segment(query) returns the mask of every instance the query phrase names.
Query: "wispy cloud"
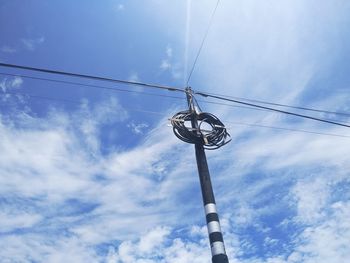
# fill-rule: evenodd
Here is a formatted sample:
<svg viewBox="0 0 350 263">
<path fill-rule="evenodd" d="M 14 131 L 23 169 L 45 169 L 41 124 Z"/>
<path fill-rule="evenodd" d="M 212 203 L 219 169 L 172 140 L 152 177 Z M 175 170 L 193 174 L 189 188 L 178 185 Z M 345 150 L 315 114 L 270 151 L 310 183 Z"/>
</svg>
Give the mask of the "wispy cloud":
<svg viewBox="0 0 350 263">
<path fill-rule="evenodd" d="M 15 48 L 5 45 L 1 47 L 0 50 L 2 52 L 12 54 L 12 53 L 16 53 L 17 51 Z"/>
<path fill-rule="evenodd" d="M 78 262 L 84 262 L 89 257 L 89 261 L 95 262 L 100 256 L 107 257 L 107 253 L 103 253 L 97 249 L 102 243 L 113 243 L 136 235 L 144 230 L 155 226 L 165 218 L 160 215 L 171 211 L 165 193 L 169 194 L 168 178 L 177 179 L 175 171 L 169 163 L 159 170 L 159 162 L 168 159 L 168 150 L 178 142 L 172 137 L 166 136 L 168 129 L 158 130 L 156 134 L 148 134 L 144 145 L 135 149 L 112 154 L 104 157 L 99 154 L 99 137 L 104 123 L 118 123 L 123 121 L 126 115 L 116 101 L 107 101 L 91 107 L 88 102 L 83 102 L 81 108 L 71 114 L 52 110 L 45 119 L 25 117 L 20 120 L 12 115 L 12 121 L 7 118 L 0 125 L 1 135 L 0 142 L 1 148 L 8 154 L 0 156 L 1 182 L 0 192 L 6 201 L 2 203 L 3 213 L 2 246 L 7 246 L 1 253 L 3 259 L 11 260 L 15 257 L 19 261 L 29 258 L 38 261 L 63 260 L 69 255 Z M 142 252 L 147 250 L 149 240 L 157 239 L 154 233 L 144 236 L 139 246 Z M 166 220 L 175 222 L 174 214 Z M 164 140 L 158 141 L 158 135 L 163 134 Z M 164 173 L 166 168 L 166 176 L 159 177 L 157 173 Z M 21 253 L 13 254 L 20 247 Z M 25 206 L 27 212 L 22 212 Z M 130 223 L 136 227 L 130 228 Z M 9 221 L 10 216 L 15 220 Z M 142 219 L 143 224 L 137 223 Z M 91 218 L 86 221 L 85 216 Z M 96 248 L 90 250 L 91 245 Z M 96 196 L 97 191 L 100 195 Z"/>
<path fill-rule="evenodd" d="M 171 58 L 173 55 L 173 50 L 169 45 L 166 49 L 166 54 L 168 58 Z"/>
<path fill-rule="evenodd" d="M 182 65 L 174 59 L 173 54 L 174 53 L 173 48 L 169 45 L 168 44 L 165 50 L 165 58 L 161 61 L 160 68 L 163 72 L 169 72 L 174 79 L 180 79 L 182 76 L 182 71 L 181 73 L 182 67 Z"/>
<path fill-rule="evenodd" d="M 14 77 L 14 78 L 7 79 L 9 78 L 3 78 L 0 83 L 0 87 L 2 91 L 2 92 L 7 93 L 5 92 L 18 89 L 22 86 L 23 82 L 23 79 L 20 77 Z"/>
<path fill-rule="evenodd" d="M 210 257 L 210 254 L 204 242 L 196 242 L 184 240 L 180 238 L 176 238 L 174 239 L 170 237 L 171 232 L 169 228 L 163 227 L 157 227 L 142 235 L 136 242 L 126 241 L 120 244 L 117 250 L 114 250 L 110 256 L 114 258 L 115 262 L 192 262 L 196 263 L 203 262 L 207 262 Z"/>
<path fill-rule="evenodd" d="M 136 124 L 133 122 L 132 122 L 127 125 L 131 130 L 134 134 L 138 134 L 139 135 L 144 133 L 145 129 L 146 129 L 150 126 L 146 123 L 140 123 Z"/>
<path fill-rule="evenodd" d="M 135 81 L 136 82 L 140 81 L 139 78 L 138 73 L 136 72 L 132 72 L 129 76 L 128 80 L 131 81 Z"/>
<path fill-rule="evenodd" d="M 25 48 L 30 51 L 34 51 L 38 46 L 44 43 L 45 39 L 46 38 L 42 36 L 38 38 L 22 38 L 21 41 L 24 47 Z"/>
<path fill-rule="evenodd" d="M 165 71 L 166 70 L 172 69 L 170 68 L 172 67 L 169 61 L 167 60 L 163 60 L 160 66 L 161 69 Z"/>
<path fill-rule="evenodd" d="M 115 3 L 114 8 L 115 11 L 120 12 L 124 11 L 125 9 L 125 4 L 119 3 Z"/>
<path fill-rule="evenodd" d="M 200 195 L 193 199 L 193 189 L 198 186 L 192 147 L 177 141 L 167 127 L 160 126 L 145 134 L 143 143 L 132 149 L 120 150 L 105 156 L 98 153 L 99 144 L 103 123 L 118 124 L 126 120 L 127 114 L 115 100 L 107 100 L 94 106 L 85 101 L 77 111 L 70 114 L 54 110 L 44 119 L 28 117 L 21 123 L 10 123 L 2 118 L 0 146 L 7 154 L 0 157 L 1 181 L 0 191 L 7 201 L 2 203 L 2 246 L 2 258 L 21 260 L 28 258 L 38 261 L 65 260 L 68 256 L 78 262 L 90 261 L 125 262 L 210 262 L 210 255 L 200 202 Z M 344 220 L 350 211 L 346 196 L 335 194 L 338 184 L 346 185 L 346 158 L 339 159 L 347 147 L 330 151 L 335 142 L 322 138 L 310 142 L 308 135 L 284 135 L 266 139 L 270 134 L 261 133 L 256 140 L 235 143 L 208 155 L 227 247 L 232 262 L 291 262 L 329 259 L 335 252 L 340 263 L 349 256 L 342 250 L 346 243 L 346 234 L 349 229 Z M 328 158 L 327 169 L 319 173 L 316 158 Z M 253 251 L 260 253 L 270 251 L 266 260 L 246 257 Z M 290 160 L 282 164 L 283 159 L 271 144 L 279 144 Z M 323 232 L 338 242 L 324 248 L 326 240 L 320 238 Z M 249 239 L 245 233 L 247 228 L 260 239 Z M 255 151 L 258 139 L 266 142 L 259 151 Z M 307 146 L 301 150 L 292 146 L 297 141 Z M 312 152 L 320 153 L 318 157 L 306 158 Z M 275 226 L 268 225 L 268 220 L 275 220 Z M 309 175 L 310 171 L 317 172 L 317 176 Z M 261 175 L 254 174 L 253 170 L 259 170 Z M 299 229 L 296 233 L 290 232 L 293 228 Z M 284 248 L 283 252 L 272 248 Z M 227 167 L 223 171 L 216 167 Z M 235 162 L 229 161 L 235 155 Z M 259 179 L 259 183 L 250 178 Z M 86 130 L 86 122 L 90 128 Z M 306 165 L 308 170 L 302 171 Z M 323 153 L 325 147 L 329 150 Z"/>
</svg>

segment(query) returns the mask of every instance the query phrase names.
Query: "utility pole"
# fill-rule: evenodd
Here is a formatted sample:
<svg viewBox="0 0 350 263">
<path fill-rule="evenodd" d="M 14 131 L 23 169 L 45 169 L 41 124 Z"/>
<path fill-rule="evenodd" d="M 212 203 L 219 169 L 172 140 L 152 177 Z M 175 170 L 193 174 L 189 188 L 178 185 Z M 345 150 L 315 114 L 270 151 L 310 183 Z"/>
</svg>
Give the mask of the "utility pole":
<svg viewBox="0 0 350 263">
<path fill-rule="evenodd" d="M 211 182 L 210 175 L 203 143 L 197 142 L 195 145 L 195 152 L 197 164 L 204 207 L 205 212 L 210 244 L 211 248 L 212 258 L 212 263 L 229 263 L 228 258 L 226 254 L 223 237 L 221 230 L 218 214 L 217 212 L 215 199 Z M 198 115 L 193 99 L 193 95 L 192 91 L 190 87 L 186 88 L 186 93 L 189 109 L 191 113 L 191 120 L 192 128 L 197 134 L 200 133 L 197 117 Z"/>
</svg>

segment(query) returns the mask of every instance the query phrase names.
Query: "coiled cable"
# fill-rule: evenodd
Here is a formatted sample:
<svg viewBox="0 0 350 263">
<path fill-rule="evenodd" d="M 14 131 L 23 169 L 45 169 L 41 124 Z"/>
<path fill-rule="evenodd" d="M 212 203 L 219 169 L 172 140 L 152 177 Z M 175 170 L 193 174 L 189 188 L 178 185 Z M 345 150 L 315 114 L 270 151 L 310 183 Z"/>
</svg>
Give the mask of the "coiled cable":
<svg viewBox="0 0 350 263">
<path fill-rule="evenodd" d="M 228 143 L 231 139 L 230 140 L 230 135 L 227 131 L 224 125 L 217 117 L 212 114 L 203 112 L 197 113 L 189 110 L 185 110 L 177 113 L 170 119 L 173 127 L 173 131 L 176 136 L 181 140 L 188 143 L 195 144 L 203 144 L 205 149 L 212 150 L 217 149 Z M 193 128 L 191 123 L 194 118 L 198 121 L 198 128 Z M 211 130 L 206 130 L 202 128 L 203 124 L 208 124 L 211 128 Z"/>
</svg>

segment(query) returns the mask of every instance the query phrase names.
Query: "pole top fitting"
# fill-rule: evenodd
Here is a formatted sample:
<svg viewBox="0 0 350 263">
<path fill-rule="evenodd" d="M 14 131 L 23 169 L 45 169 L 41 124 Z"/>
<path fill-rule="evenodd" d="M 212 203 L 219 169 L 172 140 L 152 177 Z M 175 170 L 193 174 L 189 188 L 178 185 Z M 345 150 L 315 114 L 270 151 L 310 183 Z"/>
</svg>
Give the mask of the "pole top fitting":
<svg viewBox="0 0 350 263">
<path fill-rule="evenodd" d="M 191 87 L 189 86 L 185 88 L 185 92 L 189 94 L 193 94 L 193 91 Z"/>
</svg>

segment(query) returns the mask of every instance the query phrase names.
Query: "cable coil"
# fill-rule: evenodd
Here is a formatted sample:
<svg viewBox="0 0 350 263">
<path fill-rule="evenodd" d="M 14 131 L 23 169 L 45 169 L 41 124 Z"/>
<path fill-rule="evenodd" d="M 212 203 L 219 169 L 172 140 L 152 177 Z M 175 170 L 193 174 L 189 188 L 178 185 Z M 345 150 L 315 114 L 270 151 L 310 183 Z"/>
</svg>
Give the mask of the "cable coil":
<svg viewBox="0 0 350 263">
<path fill-rule="evenodd" d="M 198 113 L 193 113 L 189 110 L 176 113 L 170 120 L 173 127 L 173 131 L 176 136 L 181 140 L 188 143 L 195 144 L 203 144 L 205 149 L 212 150 L 217 149 L 228 143 L 231 139 L 230 140 L 230 135 L 227 131 L 224 125 L 217 117 L 212 114 L 203 112 Z M 198 128 L 194 128 L 186 126 L 186 123 L 191 125 L 191 122 L 193 118 L 193 114 L 196 114 L 196 118 L 198 122 Z M 202 129 L 202 124 L 206 124 L 210 126 L 212 130 L 206 130 Z"/>
</svg>

